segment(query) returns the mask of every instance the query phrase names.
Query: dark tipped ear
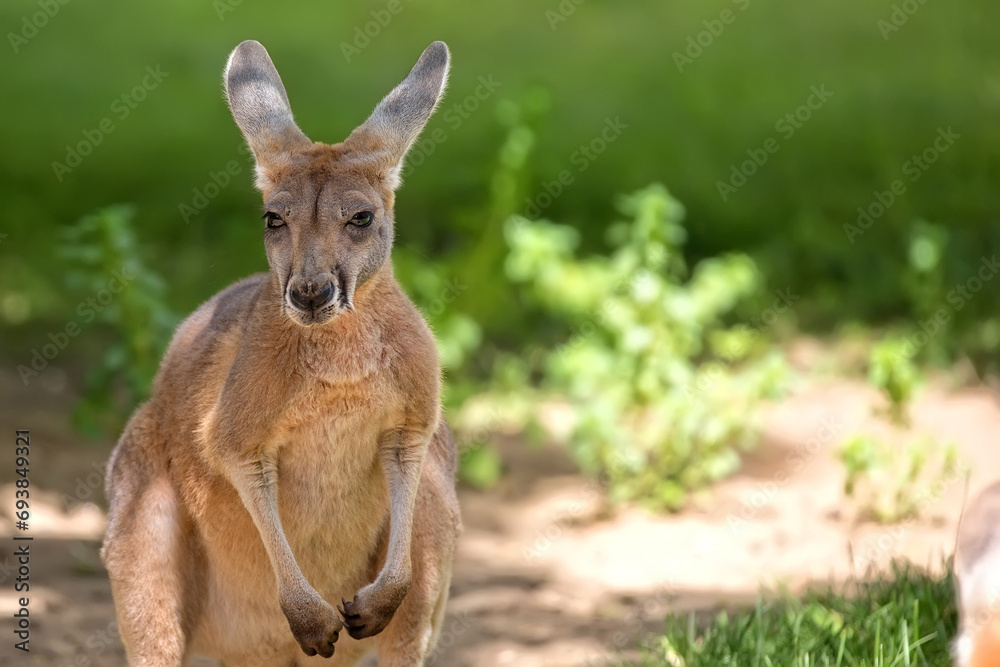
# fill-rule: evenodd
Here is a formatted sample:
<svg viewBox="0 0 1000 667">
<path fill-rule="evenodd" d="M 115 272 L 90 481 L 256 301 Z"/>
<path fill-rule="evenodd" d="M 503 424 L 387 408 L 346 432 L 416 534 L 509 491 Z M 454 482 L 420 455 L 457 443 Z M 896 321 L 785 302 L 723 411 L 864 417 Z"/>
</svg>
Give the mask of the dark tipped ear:
<svg viewBox="0 0 1000 667">
<path fill-rule="evenodd" d="M 256 159 L 259 187 L 267 178 L 267 171 L 279 164 L 288 153 L 311 143 L 295 124 L 284 86 L 266 50 L 259 42 L 248 40 L 237 46 L 228 59 L 224 75 L 226 95 L 234 119 L 244 136 Z"/>
<path fill-rule="evenodd" d="M 443 94 L 447 79 L 450 58 L 447 46 L 443 42 L 435 41 L 425 50 L 406 78 L 379 103 L 369 118 L 351 134 L 345 143 L 360 154 L 360 159 L 372 160 L 380 175 L 392 190 L 399 186 L 400 173 L 405 155 L 429 119 Z"/>
</svg>

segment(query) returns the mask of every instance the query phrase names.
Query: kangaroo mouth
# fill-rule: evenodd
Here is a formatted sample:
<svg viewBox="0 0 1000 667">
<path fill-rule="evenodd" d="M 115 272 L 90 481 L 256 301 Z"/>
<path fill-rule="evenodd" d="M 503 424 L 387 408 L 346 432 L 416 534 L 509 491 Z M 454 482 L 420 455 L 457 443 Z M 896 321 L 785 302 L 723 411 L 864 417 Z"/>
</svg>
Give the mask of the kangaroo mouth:
<svg viewBox="0 0 1000 667">
<path fill-rule="evenodd" d="M 295 323 L 305 327 L 320 326 L 329 322 L 339 315 L 354 310 L 352 290 L 345 289 L 346 282 L 341 275 L 336 275 L 335 279 L 330 282 L 330 289 L 321 291 L 322 301 L 311 300 L 297 295 L 291 286 L 291 280 L 287 283 L 283 291 L 282 310 Z"/>
</svg>

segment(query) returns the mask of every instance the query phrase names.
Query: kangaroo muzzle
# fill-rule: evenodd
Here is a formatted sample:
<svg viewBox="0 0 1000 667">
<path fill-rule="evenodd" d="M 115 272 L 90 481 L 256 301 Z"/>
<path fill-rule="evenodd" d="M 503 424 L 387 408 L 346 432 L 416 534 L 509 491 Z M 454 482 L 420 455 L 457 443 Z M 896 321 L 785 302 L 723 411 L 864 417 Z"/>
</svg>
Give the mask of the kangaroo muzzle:
<svg viewBox="0 0 1000 667">
<path fill-rule="evenodd" d="M 304 315 L 320 316 L 324 310 L 334 305 L 338 291 L 338 287 L 332 273 L 322 273 L 309 278 L 301 276 L 295 276 L 290 280 L 286 289 L 287 303 L 300 313 Z"/>
</svg>

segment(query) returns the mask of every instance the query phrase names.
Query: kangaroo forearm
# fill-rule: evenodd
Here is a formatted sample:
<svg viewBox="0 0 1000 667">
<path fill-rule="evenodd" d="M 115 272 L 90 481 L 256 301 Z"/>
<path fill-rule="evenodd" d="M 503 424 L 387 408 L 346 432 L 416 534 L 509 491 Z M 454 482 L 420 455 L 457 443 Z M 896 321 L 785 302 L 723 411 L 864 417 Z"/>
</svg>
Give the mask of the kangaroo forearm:
<svg viewBox="0 0 1000 667">
<path fill-rule="evenodd" d="M 408 585 L 411 574 L 411 563 L 410 559 L 414 505 L 430 434 L 417 430 L 403 430 L 383 439 L 380 454 L 388 485 L 390 505 L 390 533 L 386 561 L 377 581 L 387 584 Z"/>
<path fill-rule="evenodd" d="M 278 509 L 276 467 L 272 456 L 263 455 L 256 460 L 247 461 L 229 466 L 229 479 L 251 517 L 257 529 L 274 572 L 280 595 L 283 591 L 302 587 L 305 582 L 283 530 Z"/>
</svg>

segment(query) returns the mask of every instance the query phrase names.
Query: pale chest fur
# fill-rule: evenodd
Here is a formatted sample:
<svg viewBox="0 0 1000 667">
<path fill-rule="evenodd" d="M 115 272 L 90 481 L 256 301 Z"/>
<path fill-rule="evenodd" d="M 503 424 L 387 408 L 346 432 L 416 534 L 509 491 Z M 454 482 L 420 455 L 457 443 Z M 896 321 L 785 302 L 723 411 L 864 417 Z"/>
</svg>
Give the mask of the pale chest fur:
<svg viewBox="0 0 1000 667">
<path fill-rule="evenodd" d="M 301 396 L 287 414 L 280 430 L 278 457 L 278 488 L 279 508 L 286 535 L 306 575 L 322 577 L 334 561 L 342 567 L 351 561 L 366 561 L 389 517 L 388 490 L 378 454 L 380 437 L 397 425 L 399 400 L 383 367 L 376 361 L 361 361 L 356 355 L 352 363 L 325 364 L 337 381 L 332 384 L 314 376 Z M 314 585 L 322 589 L 322 582 L 314 581 Z"/>
<path fill-rule="evenodd" d="M 278 486 L 280 503 L 289 509 L 289 529 L 296 529 L 295 522 L 307 524 L 315 520 L 336 521 L 341 517 L 329 517 L 330 510 L 351 511 L 351 505 L 360 504 L 380 471 L 378 456 L 379 436 L 391 427 L 393 406 L 375 396 L 357 391 L 336 389 L 310 391 L 291 414 L 288 425 L 281 430 L 278 458 Z"/>
</svg>

